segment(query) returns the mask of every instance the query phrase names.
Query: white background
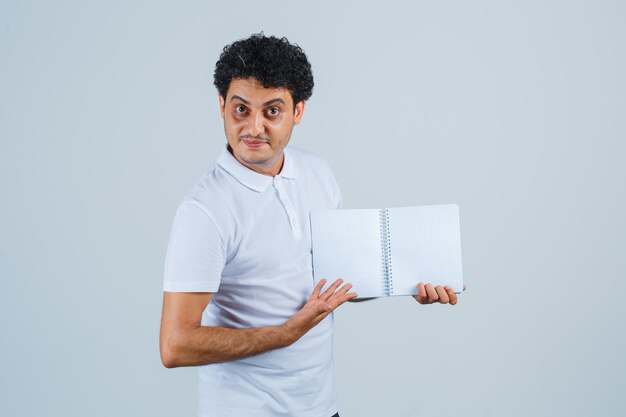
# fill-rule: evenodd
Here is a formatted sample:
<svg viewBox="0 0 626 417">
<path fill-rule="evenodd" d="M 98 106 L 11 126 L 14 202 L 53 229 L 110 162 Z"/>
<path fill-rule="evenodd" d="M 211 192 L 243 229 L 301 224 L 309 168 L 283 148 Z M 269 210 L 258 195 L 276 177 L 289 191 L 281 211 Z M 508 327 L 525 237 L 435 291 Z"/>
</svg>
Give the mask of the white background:
<svg viewBox="0 0 626 417">
<path fill-rule="evenodd" d="M 189 186 L 218 155 L 225 140 L 211 76 L 222 46 L 259 31 L 286 37 L 302 46 L 312 62 L 316 85 L 301 125 L 294 130 L 292 144 L 318 153 L 329 161 L 343 189 L 345 209 L 459 203 L 465 274 L 469 288 L 457 306 L 422 306 L 405 297 L 344 306 L 336 313 L 336 377 L 342 417 L 395 416 L 563 416 L 619 415 L 626 407 L 626 345 L 623 296 L 626 288 L 625 223 L 626 6 L 619 1 L 431 2 L 300 2 L 3 1 L 0 6 L 0 330 L 0 414 L 10 416 L 193 416 L 196 412 L 196 375 L 194 369 L 165 370 L 159 362 L 158 343 L 164 257 L 174 211 Z"/>
</svg>

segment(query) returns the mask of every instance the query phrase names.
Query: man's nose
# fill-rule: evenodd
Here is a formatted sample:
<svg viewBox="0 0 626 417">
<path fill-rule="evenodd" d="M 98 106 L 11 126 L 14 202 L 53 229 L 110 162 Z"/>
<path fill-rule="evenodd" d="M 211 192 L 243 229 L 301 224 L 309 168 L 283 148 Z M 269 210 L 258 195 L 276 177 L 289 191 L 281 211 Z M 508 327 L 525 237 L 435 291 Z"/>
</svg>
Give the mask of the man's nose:
<svg viewBox="0 0 626 417">
<path fill-rule="evenodd" d="M 258 136 L 264 133 L 265 127 L 265 121 L 264 116 L 262 112 L 258 112 L 253 114 L 251 118 L 249 128 L 250 130 L 249 134 L 254 137 Z"/>
</svg>

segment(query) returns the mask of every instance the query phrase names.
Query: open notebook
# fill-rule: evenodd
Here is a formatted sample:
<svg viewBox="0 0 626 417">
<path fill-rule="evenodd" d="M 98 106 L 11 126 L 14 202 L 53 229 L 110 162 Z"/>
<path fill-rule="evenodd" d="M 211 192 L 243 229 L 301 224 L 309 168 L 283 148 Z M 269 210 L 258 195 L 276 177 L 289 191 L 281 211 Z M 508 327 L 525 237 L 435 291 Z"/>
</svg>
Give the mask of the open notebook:
<svg viewBox="0 0 626 417">
<path fill-rule="evenodd" d="M 313 211 L 310 215 L 312 236 L 313 270 L 315 282 L 325 278 L 329 281 L 326 287 L 336 279 L 341 278 L 353 284 L 353 290 L 361 297 L 375 297 L 416 294 L 418 282 L 449 286 L 459 294 L 463 288 L 459 218 L 459 210 L 456 204 L 430 206 L 374 209 Z"/>
</svg>

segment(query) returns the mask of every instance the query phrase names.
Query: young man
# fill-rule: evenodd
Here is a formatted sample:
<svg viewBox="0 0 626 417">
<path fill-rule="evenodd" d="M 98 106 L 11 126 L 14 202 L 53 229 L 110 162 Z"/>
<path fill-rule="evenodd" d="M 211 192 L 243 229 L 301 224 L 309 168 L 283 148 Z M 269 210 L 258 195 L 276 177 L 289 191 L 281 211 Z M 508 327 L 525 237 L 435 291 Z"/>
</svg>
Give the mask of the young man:
<svg viewBox="0 0 626 417">
<path fill-rule="evenodd" d="M 332 373 L 332 311 L 357 295 L 350 291 L 351 285 L 339 279 L 326 291 L 321 293 L 324 280 L 314 287 L 308 217 L 311 210 L 340 208 L 342 194 L 328 165 L 313 154 L 287 146 L 294 126 L 300 122 L 313 86 L 311 67 L 303 50 L 284 39 L 255 35 L 225 47 L 216 66 L 214 79 L 218 92 L 227 145 L 218 159 L 185 197 L 176 214 L 166 260 L 160 345 L 163 364 L 167 367 L 199 366 L 200 416 L 281 416 L 328 417 L 338 415 Z M 451 289 L 420 284 L 418 302 L 456 304 L 456 296 Z"/>
</svg>

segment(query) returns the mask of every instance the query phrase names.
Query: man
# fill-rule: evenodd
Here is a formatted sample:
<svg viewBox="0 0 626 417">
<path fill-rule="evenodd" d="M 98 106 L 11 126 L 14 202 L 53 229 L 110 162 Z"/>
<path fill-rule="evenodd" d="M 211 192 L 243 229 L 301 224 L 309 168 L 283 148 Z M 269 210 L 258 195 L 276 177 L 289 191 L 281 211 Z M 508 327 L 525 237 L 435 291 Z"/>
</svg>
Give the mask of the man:
<svg viewBox="0 0 626 417">
<path fill-rule="evenodd" d="M 338 279 L 323 293 L 324 280 L 313 286 L 310 234 L 308 219 L 310 210 L 340 208 L 341 194 L 331 170 L 323 160 L 307 152 L 287 146 L 294 126 L 300 122 L 313 86 L 311 67 L 303 51 L 283 38 L 266 37 L 261 34 L 226 46 L 216 65 L 214 78 L 228 144 L 216 162 L 189 192 L 178 209 L 172 230 L 166 262 L 160 345 L 163 364 L 167 367 L 199 366 L 200 416 L 284 416 L 325 417 L 338 416 L 332 373 L 332 311 L 358 295 L 350 291 L 351 285 Z M 419 284 L 419 303 L 456 303 L 456 296 L 451 289 Z"/>
</svg>

